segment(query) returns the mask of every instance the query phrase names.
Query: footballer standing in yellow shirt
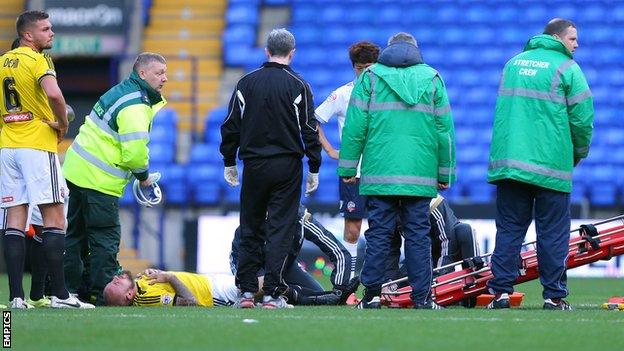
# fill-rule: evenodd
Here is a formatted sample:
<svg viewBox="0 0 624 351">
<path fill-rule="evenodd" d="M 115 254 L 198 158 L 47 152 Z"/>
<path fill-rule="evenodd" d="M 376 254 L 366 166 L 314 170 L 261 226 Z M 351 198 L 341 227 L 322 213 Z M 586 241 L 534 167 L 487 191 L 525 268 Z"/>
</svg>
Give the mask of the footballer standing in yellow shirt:
<svg viewBox="0 0 624 351">
<path fill-rule="evenodd" d="M 29 205 L 38 206 L 43 218 L 43 230 L 42 237 L 45 260 L 51 280 L 51 308 L 93 308 L 93 305 L 83 303 L 68 293 L 64 281 L 63 258 L 65 234 L 65 220 L 63 206 L 65 189 L 57 154 L 57 144 L 63 139 L 68 127 L 65 101 L 56 79 L 56 74 L 52 60 L 43 50 L 52 48 L 54 35 L 48 14 L 40 11 L 26 11 L 19 16 L 16 22 L 16 28 L 20 41 L 19 47 L 9 51 L 0 57 L 0 113 L 3 125 L 0 135 L 0 207 L 7 209 L 7 219 L 4 231 L 4 252 L 9 278 L 10 308 L 28 308 L 24 295 L 22 284 L 25 250 L 25 237 L 24 230 L 27 218 Z"/>
</svg>

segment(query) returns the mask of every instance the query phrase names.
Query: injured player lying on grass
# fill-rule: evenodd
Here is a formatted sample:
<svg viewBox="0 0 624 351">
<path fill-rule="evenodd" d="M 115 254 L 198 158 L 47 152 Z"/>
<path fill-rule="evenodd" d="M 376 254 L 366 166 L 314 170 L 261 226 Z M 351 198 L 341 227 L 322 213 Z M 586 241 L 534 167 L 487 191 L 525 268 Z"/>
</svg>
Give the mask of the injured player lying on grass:
<svg viewBox="0 0 624 351">
<path fill-rule="evenodd" d="M 162 271 L 157 269 L 148 269 L 133 279 L 129 270 L 115 276 L 106 286 L 104 290 L 104 298 L 107 306 L 199 306 L 206 307 L 234 305 L 239 299 L 239 292 L 234 282 L 234 276 L 229 274 L 198 274 L 194 273 Z M 330 292 L 317 291 L 319 292 L 296 291 L 290 288 L 289 301 L 297 305 L 320 305 L 337 304 L 339 297 Z M 262 285 L 262 276 L 259 280 L 260 290 Z"/>
</svg>

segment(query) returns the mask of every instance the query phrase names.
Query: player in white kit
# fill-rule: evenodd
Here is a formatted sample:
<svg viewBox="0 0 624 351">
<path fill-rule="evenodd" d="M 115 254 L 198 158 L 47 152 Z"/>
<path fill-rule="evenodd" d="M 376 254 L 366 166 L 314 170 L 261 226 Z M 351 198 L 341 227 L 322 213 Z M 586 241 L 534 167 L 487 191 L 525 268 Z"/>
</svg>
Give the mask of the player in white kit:
<svg viewBox="0 0 624 351">
<path fill-rule="evenodd" d="M 339 180 L 340 204 L 340 212 L 344 219 L 344 229 L 343 238 L 352 258 L 351 267 L 351 277 L 356 276 L 355 269 L 357 258 L 357 245 L 361 230 L 362 220 L 367 217 L 365 196 L 359 195 L 359 166 L 356 177 L 348 180 L 348 182 Z M 328 122 L 334 115 L 337 119 L 340 137 L 345 121 L 346 113 L 354 83 L 353 81 L 336 89 L 315 111 L 316 118 L 320 122 L 319 129 L 319 136 L 323 148 L 331 158 L 338 160 L 338 152 L 325 137 L 322 125 Z M 349 55 L 357 78 L 368 67 L 377 61 L 380 50 L 378 46 L 368 41 L 361 41 L 352 45 L 349 49 Z"/>
</svg>

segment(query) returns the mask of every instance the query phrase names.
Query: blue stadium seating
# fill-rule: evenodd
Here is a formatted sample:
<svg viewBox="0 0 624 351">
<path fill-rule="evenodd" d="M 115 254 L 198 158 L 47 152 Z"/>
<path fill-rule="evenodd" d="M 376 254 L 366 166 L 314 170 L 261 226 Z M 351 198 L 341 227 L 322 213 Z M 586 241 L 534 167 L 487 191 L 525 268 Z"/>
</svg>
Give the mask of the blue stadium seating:
<svg viewBox="0 0 624 351">
<path fill-rule="evenodd" d="M 590 201 L 593 205 L 600 206 L 611 206 L 617 202 L 617 188 L 615 184 L 604 183 L 599 186 L 592 187 L 590 197 Z"/>
<path fill-rule="evenodd" d="M 250 46 L 255 43 L 256 36 L 256 32 L 254 26 L 249 24 L 241 24 L 239 25 L 233 25 L 226 28 L 223 34 L 222 40 L 230 44 L 244 44 Z"/>
<path fill-rule="evenodd" d="M 163 163 L 173 163 L 175 156 L 175 145 L 172 143 L 163 143 L 154 141 L 149 143 L 148 146 L 150 150 L 150 162 Z"/>
<path fill-rule="evenodd" d="M 459 202 L 464 200 L 463 191 L 463 185 L 459 183 L 455 183 L 448 189 L 443 191 L 441 194 L 443 196 L 447 199 L 452 202 Z"/>
<path fill-rule="evenodd" d="M 226 20 L 228 24 L 249 24 L 254 25 L 257 23 L 259 16 L 259 11 L 258 4 L 256 4 L 251 1 L 243 1 L 230 4 L 226 13 Z"/>
<path fill-rule="evenodd" d="M 175 144 L 177 136 L 177 130 L 174 126 L 170 126 L 163 123 L 158 124 L 154 123 L 150 132 L 150 141 L 154 143 L 171 144 Z"/>
<path fill-rule="evenodd" d="M 234 187 L 232 187 L 228 185 L 223 182 L 221 186 L 221 188 L 223 192 L 222 200 L 228 203 L 239 203 L 240 201 L 240 186 Z"/>
<path fill-rule="evenodd" d="M 178 119 L 176 111 L 170 108 L 165 107 L 160 110 L 154 117 L 153 121 L 153 125 L 160 125 L 169 126 L 174 129 Z"/>
<path fill-rule="evenodd" d="M 124 192 L 122 196 L 119 201 L 119 205 L 125 207 L 136 205 L 136 202 L 132 193 L 132 182 L 130 182 L 125 188 Z"/>
<path fill-rule="evenodd" d="M 188 192 L 190 192 L 186 183 L 173 183 L 163 186 L 162 190 L 163 192 L 163 200 L 167 205 L 186 206 L 194 204 L 190 201 Z"/>
<path fill-rule="evenodd" d="M 210 183 L 203 183 L 197 184 L 193 189 L 193 194 L 194 200 L 197 205 L 215 205 L 219 203 L 221 199 L 220 192 L 220 185 L 214 181 Z"/>
<path fill-rule="evenodd" d="M 221 162 L 222 157 L 219 151 L 219 144 L 196 143 L 192 147 L 189 158 L 189 163 L 193 164 L 198 163 L 212 163 Z"/>
<path fill-rule="evenodd" d="M 493 200 L 492 187 L 485 183 L 495 101 L 502 67 L 509 58 L 521 51 L 529 38 L 540 33 L 545 23 L 554 16 L 572 18 L 578 25 L 580 46 L 574 57 L 584 71 L 593 93 L 596 108 L 594 141 L 588 158 L 575 168 L 573 200 L 589 199 L 592 204 L 605 205 L 624 202 L 624 179 L 621 175 L 624 167 L 624 123 L 620 113 L 624 108 L 624 70 L 620 60 L 624 37 L 613 34 L 624 28 L 624 2 L 570 0 L 547 3 L 535 0 L 515 1 L 452 1 L 430 2 L 407 0 L 389 0 L 372 5 L 362 0 L 279 0 L 249 1 L 237 0 L 230 3 L 228 10 L 226 39 L 223 47 L 225 64 L 251 70 L 265 60 L 262 48 L 242 39 L 253 36 L 248 30 L 257 24 L 259 5 L 290 5 L 292 9 L 290 26 L 297 39 L 297 52 L 292 67 L 310 82 L 317 106 L 336 88 L 354 78 L 347 52 L 348 46 L 358 40 L 370 39 L 383 47 L 389 36 L 398 31 L 410 31 L 416 36 L 425 61 L 439 71 L 444 79 L 452 106 L 457 139 L 458 184 L 445 193 L 452 199 L 484 202 Z M 205 131 L 205 145 L 192 149 L 190 162 L 201 162 L 222 166 L 217 145 L 220 139 L 218 129 L 226 113 L 225 106 L 210 114 Z M 322 185 L 336 179 L 334 163 L 322 165 L 321 170 Z M 154 128 L 153 142 L 173 143 L 165 128 Z M 332 184 L 327 194 L 316 194 L 313 200 L 332 203 L 338 200 Z M 324 129 L 331 143 L 338 143 L 336 124 L 328 124 Z M 238 191 L 225 187 L 222 195 L 226 201 L 237 200 Z M 597 182 L 611 184 L 603 190 L 595 190 Z M 333 162 L 324 154 L 324 163 Z"/>
<path fill-rule="evenodd" d="M 474 183 L 467 187 L 468 191 L 468 198 L 470 202 L 477 203 L 487 203 L 491 202 L 494 198 L 495 186 L 494 186 L 483 181 L 484 182 L 480 182 Z"/>
</svg>

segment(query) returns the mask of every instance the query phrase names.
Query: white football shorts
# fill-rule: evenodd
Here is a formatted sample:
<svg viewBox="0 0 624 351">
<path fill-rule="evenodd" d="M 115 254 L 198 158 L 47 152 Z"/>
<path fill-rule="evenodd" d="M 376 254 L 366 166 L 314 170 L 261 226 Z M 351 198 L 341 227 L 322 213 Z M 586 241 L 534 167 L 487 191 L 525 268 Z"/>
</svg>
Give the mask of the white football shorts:
<svg viewBox="0 0 624 351">
<path fill-rule="evenodd" d="M 213 300 L 215 306 L 227 306 L 232 305 L 239 299 L 238 289 L 235 284 L 235 277 L 230 274 L 204 274 L 209 280 L 211 285 Z"/>
<path fill-rule="evenodd" d="M 1 200 L 0 207 L 7 208 L 24 204 L 37 205 L 41 204 L 64 203 L 66 194 L 68 190 L 62 173 L 57 154 L 51 152 L 26 148 L 2 148 L 0 152 L 0 194 Z"/>
</svg>

